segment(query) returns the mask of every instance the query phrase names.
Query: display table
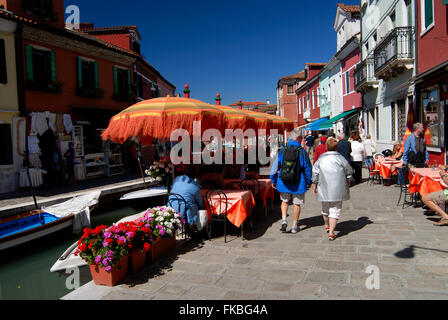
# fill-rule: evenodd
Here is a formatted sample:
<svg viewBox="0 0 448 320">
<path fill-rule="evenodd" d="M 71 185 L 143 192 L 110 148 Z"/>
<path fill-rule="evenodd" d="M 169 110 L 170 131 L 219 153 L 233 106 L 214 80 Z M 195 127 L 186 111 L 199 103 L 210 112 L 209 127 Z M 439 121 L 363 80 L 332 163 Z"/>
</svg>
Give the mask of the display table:
<svg viewBox="0 0 448 320">
<path fill-rule="evenodd" d="M 412 194 L 418 192 L 421 196 L 431 193 L 444 190 L 448 187 L 442 180 L 439 174 L 439 170 L 434 170 L 431 168 L 415 168 L 410 170 L 410 175 L 409 179 L 410 183 L 409 186 L 409 190 Z"/>
<path fill-rule="evenodd" d="M 252 210 L 255 206 L 255 201 L 252 192 L 248 191 L 238 190 L 220 190 L 224 192 L 227 197 L 227 219 L 234 225 L 239 228 L 250 215 Z M 220 209 L 220 198 L 218 194 L 213 194 L 211 198 L 212 205 L 217 215 L 224 214 L 225 204 L 222 204 Z M 208 190 L 201 190 L 203 197 L 204 203 L 210 220 L 212 211 L 209 206 L 206 196 Z"/>
<path fill-rule="evenodd" d="M 38 187 L 42 185 L 43 183 L 43 174 L 44 174 L 48 173 L 44 170 L 40 169 L 30 168 L 29 171 L 31 182 L 33 187 Z M 28 187 L 30 186 L 28 177 L 26 169 L 24 169 L 19 172 L 19 185 L 21 188 Z"/>
<path fill-rule="evenodd" d="M 266 206 L 267 204 L 267 200 L 268 198 L 272 200 L 273 201 L 275 196 L 274 193 L 274 189 L 272 185 L 272 181 L 269 179 L 257 179 L 260 185 L 259 195 L 263 202 L 263 205 Z M 226 185 L 233 182 L 237 182 L 239 183 L 242 181 L 238 179 L 224 179 L 224 185 Z"/>
</svg>

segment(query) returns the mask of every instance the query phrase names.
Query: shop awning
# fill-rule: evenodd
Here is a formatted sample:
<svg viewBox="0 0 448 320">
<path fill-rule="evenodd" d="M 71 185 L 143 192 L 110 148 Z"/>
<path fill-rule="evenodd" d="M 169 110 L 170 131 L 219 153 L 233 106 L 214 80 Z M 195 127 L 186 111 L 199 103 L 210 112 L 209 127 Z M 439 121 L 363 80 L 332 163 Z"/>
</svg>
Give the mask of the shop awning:
<svg viewBox="0 0 448 320">
<path fill-rule="evenodd" d="M 338 115 L 320 124 L 319 130 L 326 130 L 332 128 L 333 124 L 359 111 L 360 110 L 356 109 L 354 110 L 348 111 Z"/>
<path fill-rule="evenodd" d="M 308 130 L 313 131 L 317 131 L 321 130 L 320 127 L 321 124 L 326 122 L 328 121 L 328 117 L 324 117 L 324 118 L 319 119 L 308 125 L 307 125 L 305 129 L 308 131 Z"/>
</svg>

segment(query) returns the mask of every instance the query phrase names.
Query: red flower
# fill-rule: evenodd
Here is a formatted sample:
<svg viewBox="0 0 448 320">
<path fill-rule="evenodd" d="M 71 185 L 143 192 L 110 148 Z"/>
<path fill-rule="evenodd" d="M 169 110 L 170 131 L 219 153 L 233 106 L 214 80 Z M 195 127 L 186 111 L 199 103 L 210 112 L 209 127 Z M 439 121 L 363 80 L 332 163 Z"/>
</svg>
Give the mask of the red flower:
<svg viewBox="0 0 448 320">
<path fill-rule="evenodd" d="M 79 247 L 79 250 L 83 252 L 84 251 L 86 251 L 87 247 L 85 244 L 81 244 Z"/>
<path fill-rule="evenodd" d="M 150 250 L 151 246 L 149 243 L 144 243 L 144 250 L 147 252 Z"/>
<path fill-rule="evenodd" d="M 92 243 L 89 243 L 88 248 L 91 249 L 92 247 Z"/>
</svg>

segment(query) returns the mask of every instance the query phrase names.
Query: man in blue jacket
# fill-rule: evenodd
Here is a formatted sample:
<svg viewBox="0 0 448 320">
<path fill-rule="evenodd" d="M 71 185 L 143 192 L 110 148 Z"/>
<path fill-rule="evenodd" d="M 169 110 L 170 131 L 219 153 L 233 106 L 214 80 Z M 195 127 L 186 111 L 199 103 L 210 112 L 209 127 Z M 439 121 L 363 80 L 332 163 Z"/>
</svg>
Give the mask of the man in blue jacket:
<svg viewBox="0 0 448 320">
<path fill-rule="evenodd" d="M 285 233 L 287 226 L 287 214 L 290 202 L 292 200 L 294 206 L 293 217 L 293 224 L 290 232 L 294 234 L 298 232 L 298 223 L 301 211 L 301 207 L 305 202 L 305 195 L 312 183 L 312 166 L 307 152 L 302 148 L 298 140 L 299 136 L 298 132 L 292 131 L 289 138 L 288 147 L 294 146 L 301 149 L 299 153 L 299 169 L 300 180 L 294 185 L 284 183 L 281 178 L 281 169 L 283 161 L 283 155 L 284 149 L 280 153 L 277 160 L 273 164 L 270 177 L 273 185 L 280 193 L 282 204 L 281 208 L 282 214 L 282 222 L 281 231 Z"/>
<path fill-rule="evenodd" d="M 404 148 L 403 159 L 404 164 L 406 165 L 410 164 L 412 166 L 424 166 L 429 164 L 429 154 L 427 150 L 424 137 L 424 133 L 425 129 L 423 124 L 417 122 L 413 125 L 414 133 L 409 136 L 406 140 Z"/>
</svg>

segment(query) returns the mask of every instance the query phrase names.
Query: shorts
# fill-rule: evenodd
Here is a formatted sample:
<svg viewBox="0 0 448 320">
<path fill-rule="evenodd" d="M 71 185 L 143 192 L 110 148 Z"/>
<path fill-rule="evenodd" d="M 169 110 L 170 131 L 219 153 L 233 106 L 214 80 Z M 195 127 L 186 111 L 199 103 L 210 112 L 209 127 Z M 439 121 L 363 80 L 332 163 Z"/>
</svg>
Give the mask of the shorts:
<svg viewBox="0 0 448 320">
<path fill-rule="evenodd" d="M 339 220 L 342 212 L 342 201 L 338 202 L 322 202 L 322 215 L 327 216 L 330 218 Z"/>
<path fill-rule="evenodd" d="M 439 191 L 431 193 L 430 192 L 429 196 L 431 200 L 439 205 L 444 204 L 447 202 L 448 202 L 448 198 L 444 191 Z"/>
<path fill-rule="evenodd" d="M 280 198 L 282 202 L 287 202 L 289 205 L 291 202 L 291 198 L 294 200 L 292 201 L 294 205 L 301 206 L 305 204 L 305 194 L 297 194 L 281 193 L 280 196 Z"/>
</svg>

